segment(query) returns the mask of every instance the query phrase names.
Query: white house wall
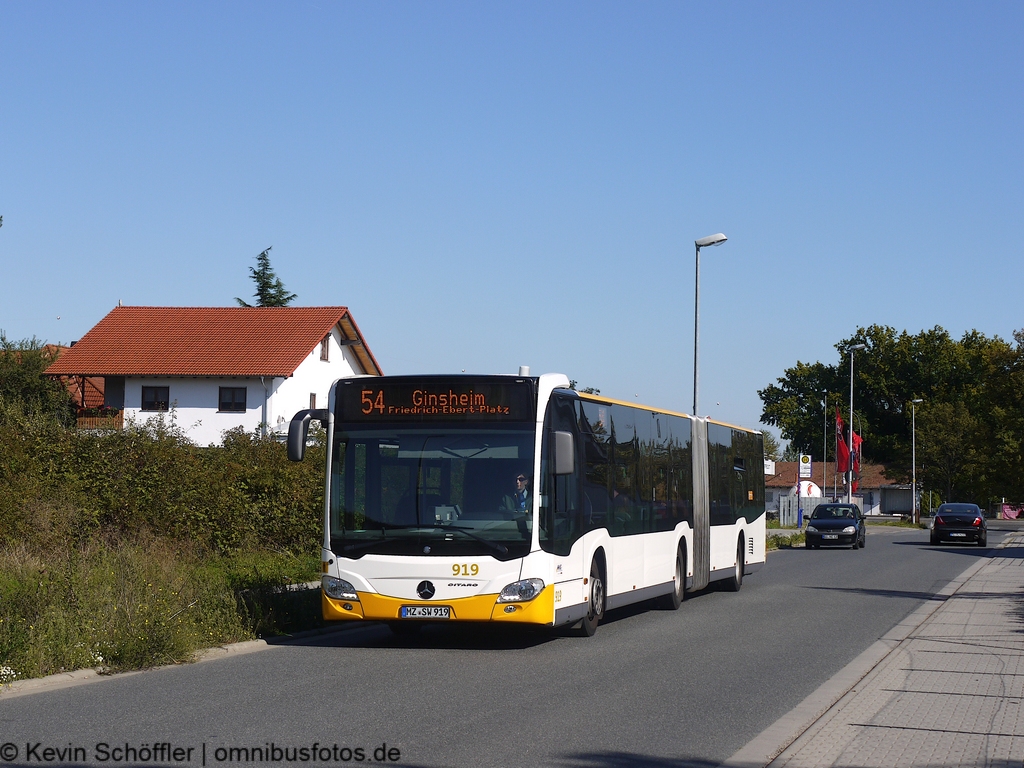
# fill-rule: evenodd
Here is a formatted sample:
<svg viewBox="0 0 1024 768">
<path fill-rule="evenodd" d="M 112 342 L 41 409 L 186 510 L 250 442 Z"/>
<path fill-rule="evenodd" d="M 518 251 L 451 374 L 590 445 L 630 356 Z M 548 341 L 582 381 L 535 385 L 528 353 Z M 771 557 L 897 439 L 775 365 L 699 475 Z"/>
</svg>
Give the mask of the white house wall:
<svg viewBox="0 0 1024 768">
<path fill-rule="evenodd" d="M 125 395 L 124 414 L 126 422 L 143 423 L 153 418 L 173 421 L 191 441 L 199 445 L 221 444 L 224 431 L 241 426 L 247 433 L 256 430 L 261 422 L 264 393 L 259 379 L 239 378 L 139 378 L 127 377 L 125 381 Z M 141 411 L 142 386 L 167 386 L 170 410 L 166 412 Z M 219 412 L 219 387 L 246 387 L 246 412 Z"/>
<path fill-rule="evenodd" d="M 331 335 L 328 363 L 320 360 L 320 344 L 316 346 L 297 368 L 292 377 L 275 380 L 279 383 L 275 391 L 269 423 L 273 431 L 286 434 L 288 423 L 296 412 L 310 407 L 310 394 L 316 394 L 316 408 L 326 408 L 330 388 L 337 379 L 364 372 L 350 347 L 343 347 L 338 342 L 338 334 L 336 328 Z"/>
<path fill-rule="evenodd" d="M 341 346 L 337 328 L 331 332 L 327 362 L 320 359 L 320 346 L 318 342 L 291 376 L 286 378 L 201 378 L 197 377 L 125 378 L 124 414 L 126 421 L 144 422 L 152 418 L 173 419 L 191 441 L 199 445 L 221 444 L 224 431 L 238 427 L 248 432 L 257 431 L 265 420 L 270 430 L 282 434 L 287 432 L 287 424 L 295 413 L 310 407 L 310 395 L 315 393 L 317 407 L 327 407 L 328 394 L 334 380 L 363 372 L 351 348 Z M 141 411 L 142 386 L 168 386 L 171 412 Z M 223 412 L 219 410 L 219 387 L 239 387 L 246 386 L 246 412 Z M 267 413 L 264 417 L 265 399 Z"/>
</svg>

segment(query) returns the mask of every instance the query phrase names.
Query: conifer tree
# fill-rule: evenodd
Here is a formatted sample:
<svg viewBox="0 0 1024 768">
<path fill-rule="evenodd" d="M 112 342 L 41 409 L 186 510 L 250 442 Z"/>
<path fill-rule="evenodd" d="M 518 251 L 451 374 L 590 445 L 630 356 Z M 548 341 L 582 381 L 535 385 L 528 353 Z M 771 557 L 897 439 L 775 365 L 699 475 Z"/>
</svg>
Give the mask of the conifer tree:
<svg viewBox="0 0 1024 768">
<path fill-rule="evenodd" d="M 296 294 L 287 292 L 282 282 L 275 274 L 270 264 L 269 256 L 270 246 L 256 257 L 258 267 L 250 267 L 251 276 L 256 286 L 254 296 L 257 300 L 255 306 L 264 307 L 282 307 L 287 306 L 296 298 Z M 254 306 L 237 297 L 236 300 L 240 306 L 247 307 Z"/>
</svg>

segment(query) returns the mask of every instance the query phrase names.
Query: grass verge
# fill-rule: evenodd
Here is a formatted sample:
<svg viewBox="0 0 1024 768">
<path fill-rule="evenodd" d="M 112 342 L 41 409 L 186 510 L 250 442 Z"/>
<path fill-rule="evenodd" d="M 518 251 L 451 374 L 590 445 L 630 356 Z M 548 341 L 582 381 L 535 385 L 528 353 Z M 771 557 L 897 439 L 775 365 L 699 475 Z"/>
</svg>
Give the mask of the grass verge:
<svg viewBox="0 0 1024 768">
<path fill-rule="evenodd" d="M 918 523 L 902 520 L 883 520 L 877 521 L 866 518 L 868 524 L 872 526 L 880 526 L 919 529 L 927 529 L 928 527 L 927 522 Z"/>
<path fill-rule="evenodd" d="M 793 535 L 773 535 L 769 533 L 766 538 L 766 549 L 770 551 L 780 549 L 786 549 L 805 546 L 805 534 L 801 532 Z"/>
<path fill-rule="evenodd" d="M 188 661 L 200 649 L 257 637 L 289 633 L 321 625 L 318 591 L 287 589 L 291 586 L 319 579 L 318 558 L 260 550 L 218 556 L 193 551 L 179 541 L 154 538 L 132 542 L 91 542 L 76 548 L 54 548 L 44 555 L 14 546 L 0 552 L 0 684 L 87 667 L 99 667 L 113 672 Z"/>
</svg>

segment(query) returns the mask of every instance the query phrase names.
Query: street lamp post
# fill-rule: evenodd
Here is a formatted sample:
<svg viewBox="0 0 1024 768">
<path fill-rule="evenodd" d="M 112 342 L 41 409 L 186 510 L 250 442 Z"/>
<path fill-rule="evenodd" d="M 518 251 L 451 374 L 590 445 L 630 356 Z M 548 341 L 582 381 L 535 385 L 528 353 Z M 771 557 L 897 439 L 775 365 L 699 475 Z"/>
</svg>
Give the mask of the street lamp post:
<svg viewBox="0 0 1024 768">
<path fill-rule="evenodd" d="M 854 375 L 854 356 L 855 351 L 866 349 L 866 344 L 855 344 L 849 347 L 850 357 L 850 389 L 849 412 L 849 462 L 847 484 L 847 503 L 852 503 L 853 459 L 854 455 L 853 430 Z"/>
<path fill-rule="evenodd" d="M 924 401 L 919 398 L 911 400 L 912 408 L 912 497 L 913 501 L 912 522 L 917 525 L 920 521 L 918 499 L 916 488 L 916 405 Z"/>
<path fill-rule="evenodd" d="M 727 237 L 721 233 L 695 240 L 696 258 L 695 293 L 695 329 L 693 407 L 693 416 L 698 416 L 699 372 L 699 284 L 700 262 L 700 251 L 702 247 L 716 246 L 726 241 Z"/>
</svg>

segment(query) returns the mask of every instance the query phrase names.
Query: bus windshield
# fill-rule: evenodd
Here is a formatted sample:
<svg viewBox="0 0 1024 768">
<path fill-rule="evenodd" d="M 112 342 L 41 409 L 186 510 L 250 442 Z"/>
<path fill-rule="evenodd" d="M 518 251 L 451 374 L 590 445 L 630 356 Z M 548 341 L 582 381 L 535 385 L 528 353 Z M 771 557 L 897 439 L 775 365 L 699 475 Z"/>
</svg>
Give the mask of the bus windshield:
<svg viewBox="0 0 1024 768">
<path fill-rule="evenodd" d="M 368 554 L 424 556 L 462 556 L 487 554 L 504 561 L 529 553 L 533 523 L 531 474 L 533 466 L 535 433 L 532 424 L 486 425 L 453 428 L 436 424 L 403 424 L 390 428 L 381 426 L 370 429 L 342 425 L 336 434 L 331 482 L 330 529 L 331 550 L 338 556 L 356 559 Z"/>
</svg>

